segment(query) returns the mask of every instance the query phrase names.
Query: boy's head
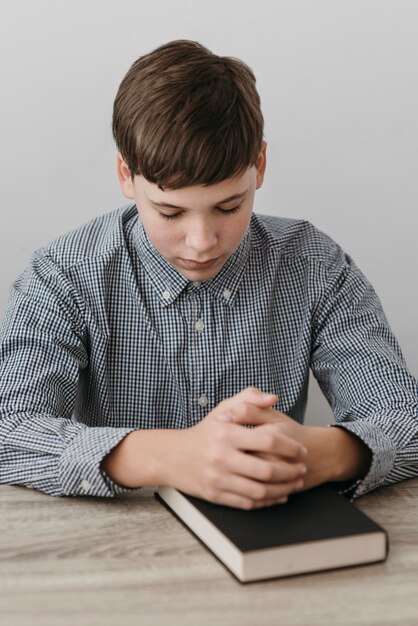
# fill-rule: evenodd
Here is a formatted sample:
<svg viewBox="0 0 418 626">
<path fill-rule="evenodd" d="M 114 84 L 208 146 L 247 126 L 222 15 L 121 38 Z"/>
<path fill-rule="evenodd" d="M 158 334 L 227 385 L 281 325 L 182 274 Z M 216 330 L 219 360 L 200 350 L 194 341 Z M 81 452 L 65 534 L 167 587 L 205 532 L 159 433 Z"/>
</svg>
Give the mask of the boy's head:
<svg viewBox="0 0 418 626">
<path fill-rule="evenodd" d="M 147 235 L 158 251 L 184 275 L 192 280 L 204 280 L 214 276 L 239 245 L 246 231 L 251 215 L 255 189 L 261 186 L 264 174 L 266 145 L 263 139 L 263 118 L 253 73 L 249 67 L 235 58 L 217 56 L 197 42 L 178 40 L 164 45 L 137 60 L 123 79 L 115 99 L 112 126 L 114 138 L 118 149 L 118 174 L 124 196 L 135 199 Z M 204 267 L 187 261 L 214 261 Z M 225 200 L 244 191 L 243 198 Z"/>
<path fill-rule="evenodd" d="M 260 99 L 255 86 L 255 78 L 250 68 L 238 59 L 217 56 L 197 42 L 184 40 L 170 42 L 143 56 L 135 61 L 121 83 L 114 104 L 112 128 L 117 147 L 132 175 L 140 175 L 161 188 L 177 189 L 195 185 L 211 185 L 242 173 L 249 167 L 256 164 L 262 147 L 263 131 L 263 118 L 260 108 Z"/>
</svg>

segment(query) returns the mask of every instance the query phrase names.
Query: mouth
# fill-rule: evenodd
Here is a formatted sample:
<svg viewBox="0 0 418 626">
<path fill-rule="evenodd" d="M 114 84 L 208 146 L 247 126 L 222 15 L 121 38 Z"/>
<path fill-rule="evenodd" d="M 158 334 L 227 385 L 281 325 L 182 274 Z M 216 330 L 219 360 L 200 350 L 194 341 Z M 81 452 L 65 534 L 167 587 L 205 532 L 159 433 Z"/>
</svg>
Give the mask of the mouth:
<svg viewBox="0 0 418 626">
<path fill-rule="evenodd" d="M 215 265 L 216 262 L 218 261 L 219 257 L 212 259 L 210 259 L 204 262 L 200 262 L 189 259 L 181 259 L 184 264 L 191 269 L 206 269 L 210 268 Z"/>
</svg>

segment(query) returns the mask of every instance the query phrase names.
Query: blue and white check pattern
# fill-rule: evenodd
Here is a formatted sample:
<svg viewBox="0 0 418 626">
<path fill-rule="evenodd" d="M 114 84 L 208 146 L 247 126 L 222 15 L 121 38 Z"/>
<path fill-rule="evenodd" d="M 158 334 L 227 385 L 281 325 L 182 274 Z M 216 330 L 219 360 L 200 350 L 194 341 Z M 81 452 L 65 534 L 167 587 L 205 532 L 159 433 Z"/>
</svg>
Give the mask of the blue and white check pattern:
<svg viewBox="0 0 418 626">
<path fill-rule="evenodd" d="M 354 485 L 351 492 L 353 498 L 379 486 L 418 475 L 418 383 L 408 371 L 373 288 L 350 257 L 333 240 L 306 221 L 253 214 L 246 234 L 238 249 L 214 278 L 199 284 L 184 278 L 156 251 L 145 234 L 135 205 L 130 204 L 96 219 L 35 252 L 26 271 L 13 284 L 0 335 L 0 483 L 25 485 L 55 496 L 74 495 L 110 496 L 130 491 L 114 483 L 99 466 L 103 458 L 132 430 L 155 428 L 188 428 L 203 419 L 219 402 L 251 385 L 280 396 L 276 408 L 303 423 L 311 368 L 333 410 L 336 423 L 359 436 L 374 453 L 368 475 Z"/>
</svg>

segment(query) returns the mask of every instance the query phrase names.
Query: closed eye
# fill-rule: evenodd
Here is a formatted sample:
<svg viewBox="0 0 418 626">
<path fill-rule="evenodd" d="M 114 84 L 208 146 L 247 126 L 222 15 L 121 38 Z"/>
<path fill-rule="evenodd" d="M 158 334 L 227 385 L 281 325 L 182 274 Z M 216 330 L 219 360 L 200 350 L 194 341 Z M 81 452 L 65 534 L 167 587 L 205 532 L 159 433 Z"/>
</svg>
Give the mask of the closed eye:
<svg viewBox="0 0 418 626">
<path fill-rule="evenodd" d="M 167 220 L 172 220 L 177 218 L 180 214 L 181 213 L 171 214 L 172 215 L 165 214 L 160 212 L 159 215 L 163 218 Z"/>
<path fill-rule="evenodd" d="M 223 209 L 219 207 L 215 208 L 220 212 L 225 215 L 232 214 L 236 213 L 240 208 L 241 204 L 236 206 L 229 209 Z M 160 212 L 159 211 L 160 216 L 164 219 L 169 220 L 173 220 L 179 217 L 182 213 L 183 212 L 179 212 L 174 214 L 167 214 Z"/>
<path fill-rule="evenodd" d="M 238 206 L 228 209 L 223 209 L 219 208 L 220 211 L 225 214 L 233 214 L 237 212 L 240 209 L 241 205 L 236 205 Z"/>
</svg>

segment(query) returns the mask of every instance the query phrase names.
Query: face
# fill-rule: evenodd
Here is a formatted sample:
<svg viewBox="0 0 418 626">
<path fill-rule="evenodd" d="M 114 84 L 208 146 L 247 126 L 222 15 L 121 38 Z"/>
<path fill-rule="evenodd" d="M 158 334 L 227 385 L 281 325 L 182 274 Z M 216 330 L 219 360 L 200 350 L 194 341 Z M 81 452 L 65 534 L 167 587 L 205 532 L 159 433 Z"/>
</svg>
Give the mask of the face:
<svg viewBox="0 0 418 626">
<path fill-rule="evenodd" d="M 186 278 L 193 281 L 203 281 L 214 277 L 239 246 L 247 230 L 251 217 L 255 192 L 262 185 L 266 163 L 266 144 L 264 141 L 257 165 L 249 168 L 243 175 L 208 186 L 197 185 L 175 190 L 168 189 L 161 191 L 156 184 L 151 183 L 141 176 L 135 176 L 132 182 L 129 169 L 119 153 L 117 157 L 117 169 L 122 191 L 126 198 L 135 200 L 145 232 L 149 239 L 158 252 L 177 270 Z"/>
</svg>

